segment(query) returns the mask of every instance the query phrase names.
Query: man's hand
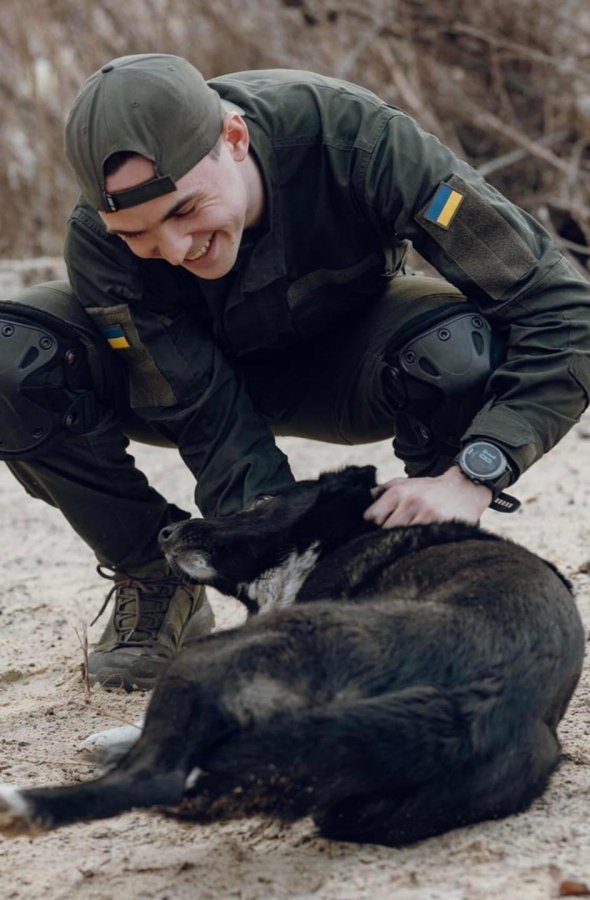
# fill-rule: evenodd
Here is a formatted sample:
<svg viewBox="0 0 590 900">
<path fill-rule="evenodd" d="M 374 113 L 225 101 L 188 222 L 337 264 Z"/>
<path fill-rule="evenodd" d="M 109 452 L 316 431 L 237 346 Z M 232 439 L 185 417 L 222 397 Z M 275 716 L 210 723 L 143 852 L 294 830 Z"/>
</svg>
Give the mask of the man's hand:
<svg viewBox="0 0 590 900">
<path fill-rule="evenodd" d="M 475 525 L 493 498 L 490 489 L 482 485 L 476 485 L 463 475 L 457 466 L 454 466 L 438 477 L 395 478 L 373 490 L 376 501 L 365 511 L 364 518 L 386 528 L 406 525 L 435 523 L 458 519 Z"/>
</svg>

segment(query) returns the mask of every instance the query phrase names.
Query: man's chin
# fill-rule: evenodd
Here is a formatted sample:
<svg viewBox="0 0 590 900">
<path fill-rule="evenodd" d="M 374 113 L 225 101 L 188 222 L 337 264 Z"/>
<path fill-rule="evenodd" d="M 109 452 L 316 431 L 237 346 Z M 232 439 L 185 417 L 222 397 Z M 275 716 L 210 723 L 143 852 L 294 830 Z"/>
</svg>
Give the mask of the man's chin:
<svg viewBox="0 0 590 900">
<path fill-rule="evenodd" d="M 185 269 L 195 276 L 205 280 L 214 280 L 222 278 L 229 273 L 235 264 L 237 256 L 237 252 L 227 252 L 227 241 L 222 238 L 219 233 L 215 233 L 208 251 L 202 258 L 195 260 L 186 260 L 182 265 Z"/>
</svg>

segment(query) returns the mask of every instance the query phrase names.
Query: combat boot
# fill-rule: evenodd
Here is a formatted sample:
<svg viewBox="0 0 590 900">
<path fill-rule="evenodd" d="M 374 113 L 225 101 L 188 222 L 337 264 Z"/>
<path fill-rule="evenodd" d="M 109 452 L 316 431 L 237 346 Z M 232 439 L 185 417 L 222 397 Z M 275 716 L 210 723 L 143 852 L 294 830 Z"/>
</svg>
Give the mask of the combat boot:
<svg viewBox="0 0 590 900">
<path fill-rule="evenodd" d="M 116 569 L 112 575 L 103 566 L 98 567 L 99 574 L 114 581 L 97 618 L 101 615 L 111 598 L 114 598 L 114 608 L 109 621 L 101 637 L 88 656 L 88 677 L 91 684 L 99 684 L 108 689 L 122 688 L 127 691 L 138 689 L 150 689 L 184 640 L 201 637 L 209 633 L 214 626 L 214 616 L 203 587 L 186 584 L 172 574 L 166 562 L 162 560 L 148 564 L 132 573 L 126 573 Z"/>
</svg>

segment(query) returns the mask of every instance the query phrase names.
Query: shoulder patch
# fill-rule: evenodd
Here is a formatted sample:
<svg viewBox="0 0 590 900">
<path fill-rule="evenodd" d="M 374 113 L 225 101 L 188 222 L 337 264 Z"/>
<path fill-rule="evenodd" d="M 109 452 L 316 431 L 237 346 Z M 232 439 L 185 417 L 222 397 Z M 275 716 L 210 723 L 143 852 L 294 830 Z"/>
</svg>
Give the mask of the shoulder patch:
<svg viewBox="0 0 590 900">
<path fill-rule="evenodd" d="M 107 340 L 110 346 L 114 349 L 127 349 L 131 346 L 122 327 L 118 325 L 106 327 L 101 329 L 104 336 Z"/>
<path fill-rule="evenodd" d="M 464 194 L 452 188 L 449 184 L 442 182 L 437 189 L 432 199 L 428 205 L 424 210 L 423 215 L 426 220 L 444 229 L 448 229 L 450 226 L 464 199 Z"/>
<path fill-rule="evenodd" d="M 517 282 L 536 264 L 536 258 L 525 238 L 528 227 L 521 211 L 484 183 L 468 182 L 455 173 L 438 186 L 434 195 L 425 207 L 414 216 L 421 227 L 468 278 L 493 300 L 498 301 L 506 297 Z"/>
</svg>

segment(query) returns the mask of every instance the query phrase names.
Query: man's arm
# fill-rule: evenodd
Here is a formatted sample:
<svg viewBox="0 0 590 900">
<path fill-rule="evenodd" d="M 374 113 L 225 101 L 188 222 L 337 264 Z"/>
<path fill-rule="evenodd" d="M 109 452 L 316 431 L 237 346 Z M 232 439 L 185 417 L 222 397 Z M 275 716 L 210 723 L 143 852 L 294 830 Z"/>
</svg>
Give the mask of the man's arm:
<svg viewBox="0 0 590 900">
<path fill-rule="evenodd" d="M 262 495 L 271 494 L 293 482 L 287 458 L 277 447 L 272 433 L 253 408 L 249 397 L 241 380 L 211 339 L 206 346 L 207 364 L 201 351 L 199 363 L 201 375 L 199 391 L 185 402 L 168 408 L 141 409 L 140 415 L 158 428 L 178 445 L 181 456 L 197 480 L 195 502 L 205 516 L 227 515 L 249 505 Z M 198 346 L 204 349 L 201 339 Z"/>
<path fill-rule="evenodd" d="M 384 237 L 409 238 L 424 258 L 480 308 L 493 326 L 502 330 L 507 340 L 507 360 L 490 375 L 482 401 L 482 407 L 463 436 L 464 442 L 476 437 L 487 438 L 504 450 L 517 476 L 554 446 L 578 419 L 588 403 L 590 391 L 590 284 L 569 265 L 540 224 L 499 194 L 473 170 L 403 114 L 391 111 L 363 175 L 364 202 L 370 219 Z M 478 507 L 476 488 L 457 471 L 461 490 L 454 503 L 442 489 L 448 478 L 436 479 L 412 479 L 403 486 L 395 485 L 379 499 L 381 508 L 371 507 L 370 516 L 382 517 L 388 503 L 388 517 L 400 517 L 402 509 L 418 503 L 427 517 L 426 507 L 437 507 L 434 517 L 450 518 Z"/>
<path fill-rule="evenodd" d="M 181 456 L 197 480 L 195 500 L 204 515 L 213 516 L 235 512 L 261 495 L 270 493 L 294 481 L 285 455 L 277 448 L 272 433 L 253 408 L 242 381 L 215 342 L 193 276 L 160 263 L 151 264 L 149 279 L 143 267 L 118 238 L 107 236 L 97 216 L 85 206 L 77 208 L 70 223 L 65 252 L 72 287 L 101 332 L 114 327 L 121 328 L 128 346 L 114 351 L 127 371 L 130 402 L 133 411 L 178 445 Z M 190 303 L 180 301 L 185 279 L 192 279 Z"/>
</svg>

